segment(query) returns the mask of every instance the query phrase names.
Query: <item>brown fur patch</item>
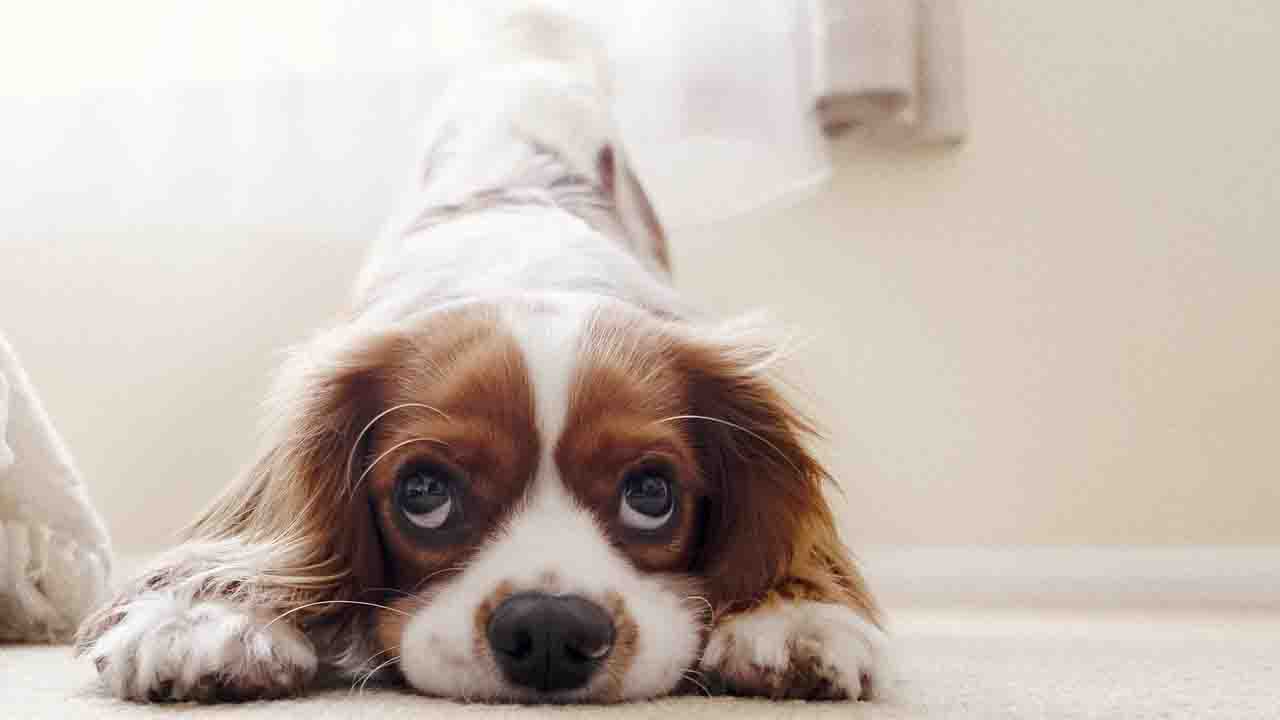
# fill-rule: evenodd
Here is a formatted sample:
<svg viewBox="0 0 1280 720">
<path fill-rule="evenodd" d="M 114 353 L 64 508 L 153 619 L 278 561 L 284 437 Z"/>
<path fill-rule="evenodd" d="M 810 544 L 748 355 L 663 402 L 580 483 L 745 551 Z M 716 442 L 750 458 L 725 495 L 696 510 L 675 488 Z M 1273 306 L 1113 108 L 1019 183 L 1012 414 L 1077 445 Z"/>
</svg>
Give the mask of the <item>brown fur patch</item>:
<svg viewBox="0 0 1280 720">
<path fill-rule="evenodd" d="M 495 609 L 515 592 L 515 586 L 510 581 L 503 581 L 478 605 L 473 617 L 473 639 L 474 645 L 473 652 L 476 657 L 489 657 L 490 652 L 487 639 L 489 622 Z"/>
<path fill-rule="evenodd" d="M 425 589 L 431 582 L 447 579 L 450 568 L 461 567 L 523 493 L 537 463 L 538 443 L 533 414 L 533 398 L 519 347 L 499 323 L 496 312 L 486 308 L 467 308 L 434 317 L 409 356 L 397 359 L 400 370 L 384 402 L 386 407 L 419 402 L 433 409 L 413 407 L 387 415 L 370 429 L 368 459 L 380 458 L 365 480 L 391 566 L 389 585 L 410 593 Z M 423 461 L 454 467 L 462 477 L 457 498 L 459 525 L 446 531 L 418 533 L 400 517 L 395 501 L 397 480 L 404 471 Z"/>
<path fill-rule="evenodd" d="M 661 335 L 651 333 L 648 316 L 619 309 L 615 312 L 601 312 L 594 318 L 584 334 L 572 387 L 566 426 L 555 447 L 555 459 L 564 483 L 600 520 L 617 546 L 643 571 L 682 572 L 691 567 L 697 547 L 699 504 L 706 493 L 706 483 L 697 463 L 693 440 L 680 424 L 669 419 L 685 412 L 688 404 L 684 380 L 671 364 Z M 635 531 L 618 520 L 623 478 L 628 470 L 643 462 L 660 462 L 672 469 L 678 495 L 676 513 L 670 526 L 651 533 Z"/>
<path fill-rule="evenodd" d="M 197 522 L 190 534 L 204 540 L 234 539 L 239 542 L 226 554 L 165 569 L 164 585 L 211 568 L 203 594 L 226 597 L 243 596 L 282 612 L 299 607 L 289 618 L 292 622 L 344 624 L 352 614 L 371 612 L 362 607 L 327 600 L 377 601 L 383 587 L 417 596 L 462 566 L 522 492 L 536 464 L 538 453 L 531 392 L 518 346 L 502 327 L 494 307 L 472 306 L 429 315 L 413 324 L 342 327 L 319 337 L 286 365 L 274 391 L 277 411 L 268 426 L 265 452 L 238 485 L 232 486 Z M 406 533 L 405 524 L 395 522 L 394 495 L 398 471 L 423 457 L 457 466 L 464 477 L 461 498 L 464 519 L 444 543 Z M 398 643 L 404 617 L 393 612 L 375 612 L 376 635 L 386 648 Z M 83 635 L 85 644 L 101 634 L 115 618 L 106 614 Z M 407 405 L 372 422 L 380 412 L 401 405 Z M 380 459 L 360 482 L 365 466 Z"/>
<path fill-rule="evenodd" d="M 556 443 L 556 460 L 568 487 L 605 522 L 618 545 L 641 570 L 690 571 L 701 576 L 717 615 L 754 606 L 773 593 L 846 604 L 876 622 L 879 613 L 836 529 L 822 490 L 829 474 L 805 446 L 814 428 L 754 365 L 768 350 L 700 338 L 696 329 L 660 320 L 631 308 L 615 305 L 599 310 L 585 334 L 565 431 Z M 681 488 L 678 522 L 664 536 L 638 538 L 617 526 L 620 476 L 629 464 L 652 453 L 672 460 Z"/>
<path fill-rule="evenodd" d="M 615 592 L 608 592 L 603 598 L 603 606 L 612 618 L 615 630 L 613 647 L 605 665 L 601 670 L 608 679 L 610 686 L 604 696 L 621 699 L 623 681 L 633 662 L 638 649 L 639 629 L 635 620 L 628 610 L 625 601 L 621 595 Z"/>
<path fill-rule="evenodd" d="M 539 449 L 533 414 L 533 398 L 519 347 L 499 322 L 495 310 L 473 306 L 434 318 L 409 356 L 397 359 L 400 371 L 385 401 L 386 408 L 410 403 L 427 405 L 388 414 L 370 429 L 368 459 L 377 461 L 366 476 L 365 489 L 374 510 L 388 563 L 388 586 L 420 597 L 461 570 L 522 495 L 536 465 Z M 398 478 L 423 461 L 455 468 L 462 478 L 454 498 L 458 520 L 439 531 L 420 532 L 402 518 L 395 500 Z M 397 624 L 390 613 L 379 616 L 379 623 Z"/>
</svg>

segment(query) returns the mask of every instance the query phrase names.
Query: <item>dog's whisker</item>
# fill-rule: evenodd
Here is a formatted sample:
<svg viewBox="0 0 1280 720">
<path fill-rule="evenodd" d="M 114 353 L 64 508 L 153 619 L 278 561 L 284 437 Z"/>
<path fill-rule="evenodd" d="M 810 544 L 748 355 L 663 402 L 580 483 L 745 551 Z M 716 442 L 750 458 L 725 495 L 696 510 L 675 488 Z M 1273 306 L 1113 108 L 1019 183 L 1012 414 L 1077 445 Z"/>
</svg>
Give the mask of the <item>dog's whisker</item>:
<svg viewBox="0 0 1280 720">
<path fill-rule="evenodd" d="M 357 689 L 361 684 L 364 681 L 368 678 L 368 673 L 364 672 L 358 672 L 348 688 L 347 696 L 350 697 L 356 693 Z"/>
<path fill-rule="evenodd" d="M 395 645 L 377 652 L 369 656 L 366 660 L 361 663 L 362 667 L 372 662 L 375 658 L 400 649 L 400 645 Z"/>
<path fill-rule="evenodd" d="M 380 587 L 371 587 L 365 588 L 362 592 L 372 593 L 373 592 L 380 592 L 395 593 L 407 597 L 411 597 L 411 594 L 398 588 L 378 586 Z"/>
<path fill-rule="evenodd" d="M 701 690 L 705 697 L 711 698 L 713 696 L 707 687 L 690 673 L 695 671 L 687 670 L 682 672 L 682 677 L 689 682 L 696 686 Z M 701 677 L 701 672 L 696 674 Z"/>
<path fill-rule="evenodd" d="M 362 679 L 367 682 L 369 676 L 385 665 L 378 665 L 371 670 L 357 673 L 348 690 L 348 695 L 351 695 L 355 690 L 357 685 L 361 683 Z M 363 668 L 380 656 L 384 655 L 389 652 L 393 652 L 400 649 L 400 645 L 396 645 L 377 652 L 371 655 L 362 662 L 359 667 Z"/>
<path fill-rule="evenodd" d="M 463 572 L 467 567 L 466 563 L 439 569 L 430 573 L 417 583 L 415 585 L 413 589 L 413 593 L 419 592 L 423 586 L 432 579 L 442 574 L 449 573 Z M 425 603 L 425 599 L 421 600 Z"/>
<path fill-rule="evenodd" d="M 408 408 L 425 409 L 436 413 L 447 420 L 451 420 L 450 415 L 435 407 L 422 403 L 414 403 L 402 403 L 391 407 L 382 411 L 373 417 L 362 429 L 356 438 L 349 453 L 344 472 L 343 478 L 350 478 L 356 452 L 360 448 L 364 437 L 377 422 L 390 413 Z"/>
<path fill-rule="evenodd" d="M 355 482 L 349 489 L 349 493 L 353 495 L 364 480 L 377 464 L 395 451 L 410 444 L 421 442 L 432 442 L 443 446 L 448 447 L 448 444 L 438 438 L 424 437 L 420 437 L 410 439 L 397 443 L 382 453 L 367 466 L 365 468 Z"/>
<path fill-rule="evenodd" d="M 376 603 L 350 600 L 325 600 L 307 603 L 291 609 L 275 617 L 262 628 L 264 631 L 269 628 L 276 622 L 288 616 L 305 609 L 316 606 L 330 604 L 347 604 L 365 606 L 393 612 L 405 616 L 410 616 L 411 614 L 396 608 Z"/>
<path fill-rule="evenodd" d="M 699 601 L 706 609 L 706 616 L 708 620 L 714 616 L 714 608 L 711 602 L 706 598 L 702 596 L 687 596 L 683 599 L 687 601 Z M 702 615 L 702 611 L 699 611 L 698 615 Z"/>
<path fill-rule="evenodd" d="M 360 684 L 359 694 L 363 694 L 370 679 L 381 669 L 399 661 L 402 657 L 398 655 L 382 663 L 368 672 Z"/>
<path fill-rule="evenodd" d="M 379 592 L 394 593 L 399 596 L 398 600 L 405 600 L 413 602 L 420 606 L 425 606 L 428 600 L 420 595 L 396 588 L 386 587 L 372 587 L 366 589 L 362 592 L 373 593 Z"/>
<path fill-rule="evenodd" d="M 774 451 L 798 473 L 801 471 L 786 453 L 781 450 L 777 445 L 759 434 L 739 424 L 720 418 L 702 415 L 675 415 L 655 421 L 654 424 L 660 424 L 680 420 L 702 420 L 721 424 L 740 431 L 759 441 Z"/>
</svg>

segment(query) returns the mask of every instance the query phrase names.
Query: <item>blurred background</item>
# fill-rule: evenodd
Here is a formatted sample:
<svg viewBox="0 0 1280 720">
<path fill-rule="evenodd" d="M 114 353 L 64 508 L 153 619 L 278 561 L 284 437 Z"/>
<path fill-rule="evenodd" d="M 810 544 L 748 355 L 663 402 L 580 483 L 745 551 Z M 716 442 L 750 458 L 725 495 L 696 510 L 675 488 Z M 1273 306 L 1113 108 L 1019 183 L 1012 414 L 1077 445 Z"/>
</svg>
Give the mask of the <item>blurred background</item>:
<svg viewBox="0 0 1280 720">
<path fill-rule="evenodd" d="M 1213 547 L 1205 562 L 1280 542 L 1280 102 L 1267 69 L 1280 66 L 1280 4 L 1254 2 L 1024 3 L 969 0 L 961 12 L 968 133 L 963 144 L 888 142 L 857 129 L 819 143 L 799 130 L 777 143 L 789 166 L 707 164 L 661 173 L 671 129 L 638 128 L 629 107 L 667 105 L 652 84 L 619 96 L 641 170 L 671 226 L 677 285 L 693 297 L 726 314 L 765 306 L 806 341 L 793 365 L 830 435 L 826 451 L 844 490 L 834 497 L 851 544 L 863 548 Z M 182 4 L 53 5 L 0 51 L 5 196 L 0 205 L 0 325 L 22 357 L 122 552 L 157 550 L 251 458 L 259 403 L 282 350 L 334 318 L 408 162 L 428 88 L 470 30 L 463 21 L 417 18 L 407 2 L 358 11 L 339 3 L 210 10 Z M 802 191 L 746 212 L 732 203 L 743 177 L 787 172 Z M 383 44 L 368 40 L 384 27 L 397 28 Z"/>
</svg>

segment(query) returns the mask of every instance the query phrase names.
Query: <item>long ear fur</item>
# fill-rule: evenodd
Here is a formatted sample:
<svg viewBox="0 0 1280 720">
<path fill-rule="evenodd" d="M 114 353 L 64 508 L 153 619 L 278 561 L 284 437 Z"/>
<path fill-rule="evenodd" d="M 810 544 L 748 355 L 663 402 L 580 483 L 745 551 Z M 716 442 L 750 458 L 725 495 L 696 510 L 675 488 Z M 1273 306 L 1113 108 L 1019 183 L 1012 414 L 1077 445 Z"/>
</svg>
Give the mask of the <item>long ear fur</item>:
<svg viewBox="0 0 1280 720">
<path fill-rule="evenodd" d="M 703 466 L 718 490 L 709 510 L 709 524 L 699 568 L 711 590 L 717 613 L 747 609 L 773 591 L 791 597 L 843 603 L 876 623 L 880 614 L 847 548 L 840 539 L 823 491 L 830 474 L 805 445 L 818 436 L 813 424 L 784 397 L 767 373 L 778 354 L 772 345 L 737 327 L 687 341 L 682 354 L 691 378 L 693 415 L 703 417 L 696 430 Z"/>
<path fill-rule="evenodd" d="M 284 613 L 297 610 L 290 619 L 301 624 L 316 617 L 342 614 L 353 606 L 333 603 L 309 604 L 356 597 L 362 589 L 381 585 L 382 555 L 368 502 L 363 494 L 351 492 L 349 458 L 363 459 L 357 436 L 382 405 L 382 389 L 389 386 L 399 345 L 410 341 L 393 330 L 348 326 L 322 334 L 293 355 L 280 372 L 271 397 L 262 448 L 256 462 L 200 515 L 186 533 L 186 543 L 161 557 L 114 601 L 82 624 L 76 643 L 83 649 L 122 618 L 127 603 L 142 592 L 164 590 L 192 600 L 213 597 L 243 601 Z"/>
<path fill-rule="evenodd" d="M 269 400 L 272 411 L 265 426 L 265 446 L 248 474 L 219 497 L 193 524 L 187 534 L 191 540 L 235 539 L 248 545 L 265 544 L 288 548 L 268 569 L 297 581 L 297 589 L 312 588 L 329 593 L 351 582 L 367 586 L 381 581 L 380 554 L 366 498 L 351 490 L 363 456 L 361 430 L 385 406 L 385 390 L 396 381 L 395 360 L 411 341 L 393 329 L 368 330 L 356 326 L 330 331 L 315 340 L 284 365 Z"/>
</svg>

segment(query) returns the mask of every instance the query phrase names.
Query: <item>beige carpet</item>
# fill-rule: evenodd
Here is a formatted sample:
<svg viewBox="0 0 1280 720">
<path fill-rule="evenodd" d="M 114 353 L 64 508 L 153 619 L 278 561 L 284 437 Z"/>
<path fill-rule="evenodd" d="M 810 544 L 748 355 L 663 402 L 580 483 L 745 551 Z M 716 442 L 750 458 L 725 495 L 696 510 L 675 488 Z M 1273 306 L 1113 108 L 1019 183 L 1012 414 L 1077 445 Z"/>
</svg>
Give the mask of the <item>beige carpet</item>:
<svg viewBox="0 0 1280 720">
<path fill-rule="evenodd" d="M 426 720 L 487 717 L 526 718 L 605 716 L 616 719 L 730 717 L 740 720 L 759 718 L 1183 718 L 1280 719 L 1280 616 L 1236 613 L 1159 615 L 1064 612 L 1031 614 L 1014 610 L 983 612 L 897 611 L 895 627 L 906 683 L 903 700 L 893 704 L 811 703 L 689 698 L 606 708 L 563 708 L 462 705 L 385 690 L 358 692 L 330 691 L 300 700 L 228 706 L 139 706 L 110 700 L 97 690 L 89 663 L 73 660 L 67 647 L 0 646 L 0 719 L 40 718 L 259 717 L 350 720 L 367 717 Z"/>
</svg>

